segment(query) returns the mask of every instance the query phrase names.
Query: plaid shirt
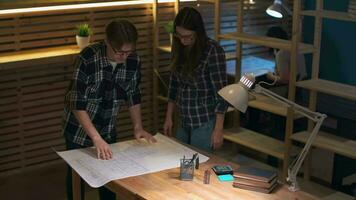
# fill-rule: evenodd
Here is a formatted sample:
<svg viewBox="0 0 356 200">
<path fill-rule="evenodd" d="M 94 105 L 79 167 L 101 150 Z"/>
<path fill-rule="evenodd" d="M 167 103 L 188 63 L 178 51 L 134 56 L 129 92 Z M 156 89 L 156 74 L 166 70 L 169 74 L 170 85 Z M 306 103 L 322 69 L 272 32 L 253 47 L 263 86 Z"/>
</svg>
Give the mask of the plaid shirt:
<svg viewBox="0 0 356 200">
<path fill-rule="evenodd" d="M 195 80 L 188 79 L 182 74 L 178 72 L 172 72 L 170 78 L 168 98 L 171 101 L 176 102 L 178 107 L 183 127 L 194 129 L 200 127 L 206 122 L 215 119 L 216 113 L 220 113 L 224 114 L 226 112 L 228 105 L 217 93 L 219 90 L 227 84 L 226 63 L 224 50 L 218 43 L 210 39 L 207 41 L 207 45 L 203 53 L 199 65 L 196 70 Z"/>
<path fill-rule="evenodd" d="M 106 47 L 105 43 L 97 43 L 86 48 L 80 53 L 76 60 L 74 74 L 70 85 L 65 97 L 65 104 L 63 120 L 63 133 L 68 141 L 84 146 L 93 146 L 92 142 L 81 125 L 78 122 L 72 111 L 75 110 L 86 110 L 94 126 L 104 140 L 108 142 L 114 141 L 116 137 L 115 123 L 120 106 L 126 103 L 131 106 L 141 103 L 141 94 L 138 86 L 141 78 L 139 57 L 135 54 L 130 55 L 124 64 L 118 64 L 114 70 L 107 57 L 106 52 Z"/>
</svg>

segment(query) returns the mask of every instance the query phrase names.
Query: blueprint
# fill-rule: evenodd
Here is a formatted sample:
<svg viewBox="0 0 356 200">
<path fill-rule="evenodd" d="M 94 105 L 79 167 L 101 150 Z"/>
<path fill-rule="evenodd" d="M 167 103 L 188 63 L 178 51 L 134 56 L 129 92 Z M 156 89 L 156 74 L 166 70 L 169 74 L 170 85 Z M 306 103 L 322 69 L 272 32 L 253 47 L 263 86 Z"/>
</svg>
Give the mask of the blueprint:
<svg viewBox="0 0 356 200">
<path fill-rule="evenodd" d="M 58 152 L 58 155 L 62 158 L 92 187 L 99 187 L 113 180 L 150 173 L 172 168 L 179 167 L 181 157 L 190 158 L 197 152 L 159 133 L 154 136 L 157 142 L 152 144 L 145 141 L 130 140 L 113 144 L 110 145 L 113 153 L 113 158 L 110 160 L 101 160 L 97 159 L 95 149 L 91 148 L 80 149 Z M 209 158 L 199 153 L 199 163 L 206 162 Z"/>
</svg>

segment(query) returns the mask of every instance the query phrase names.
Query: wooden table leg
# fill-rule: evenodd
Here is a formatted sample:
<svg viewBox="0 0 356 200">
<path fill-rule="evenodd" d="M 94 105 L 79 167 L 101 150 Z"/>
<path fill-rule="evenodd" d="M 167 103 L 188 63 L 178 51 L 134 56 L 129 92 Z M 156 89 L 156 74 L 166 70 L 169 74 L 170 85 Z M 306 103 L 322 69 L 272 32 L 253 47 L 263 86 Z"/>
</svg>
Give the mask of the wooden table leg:
<svg viewBox="0 0 356 200">
<path fill-rule="evenodd" d="M 73 200 L 81 200 L 81 179 L 79 175 L 72 169 L 72 188 Z"/>
</svg>

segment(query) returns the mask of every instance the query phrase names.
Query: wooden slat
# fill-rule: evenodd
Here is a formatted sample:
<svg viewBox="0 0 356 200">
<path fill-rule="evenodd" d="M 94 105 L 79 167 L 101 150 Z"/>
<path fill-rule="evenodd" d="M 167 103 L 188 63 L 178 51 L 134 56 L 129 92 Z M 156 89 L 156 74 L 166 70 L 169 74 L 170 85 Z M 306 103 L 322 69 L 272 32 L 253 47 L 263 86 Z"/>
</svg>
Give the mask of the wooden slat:
<svg viewBox="0 0 356 200">
<path fill-rule="evenodd" d="M 249 101 L 248 105 L 251 107 L 266 111 L 268 112 L 282 116 L 287 116 L 287 107 L 268 97 L 260 94 L 255 94 L 255 93 L 251 96 L 253 96 L 253 99 Z M 301 117 L 301 115 L 296 115 L 295 118 L 297 118 Z"/>
<path fill-rule="evenodd" d="M 43 128 L 59 124 L 60 122 L 61 124 L 61 120 L 58 118 L 51 118 L 53 119 L 48 119 L 41 121 L 37 121 L 29 123 L 24 123 L 23 128 L 25 130 L 30 129 Z"/>
<path fill-rule="evenodd" d="M 332 19 L 344 21 L 356 22 L 356 18 L 352 17 L 350 17 L 349 13 L 336 11 L 332 11 L 324 10 L 321 12 L 320 12 L 316 10 L 304 10 L 306 11 L 302 11 L 301 14 L 307 16 L 315 16 L 313 17 L 320 16 L 324 18 L 331 19 Z"/>
<path fill-rule="evenodd" d="M 171 51 L 171 46 L 159 46 L 158 49 L 164 52 L 166 52 L 170 53 Z"/>
<path fill-rule="evenodd" d="M 313 146 L 328 150 L 335 153 L 355 159 L 356 159 L 356 141 L 340 137 L 337 136 L 323 131 L 320 131 L 317 136 L 313 144 Z M 304 132 L 299 132 L 292 135 L 291 139 L 301 142 L 305 143 L 308 139 L 310 134 L 306 131 L 302 131 Z M 350 130 L 353 131 L 355 130 Z"/>
<path fill-rule="evenodd" d="M 60 144 L 58 145 L 54 145 L 50 148 L 45 148 L 37 149 L 26 152 L 26 158 L 29 159 L 40 156 L 49 155 L 56 155 L 55 151 L 53 150 L 54 148 L 57 151 L 65 150 L 65 146 L 64 144 Z M 64 138 L 61 139 L 64 140 Z M 51 148 L 53 147 L 53 149 Z"/>
<path fill-rule="evenodd" d="M 273 48 L 281 49 L 286 50 L 291 50 L 291 45 L 290 41 L 275 38 L 263 36 L 252 35 L 244 33 L 227 33 L 225 34 L 221 34 L 218 38 L 225 39 L 236 40 L 244 42 L 256 44 Z M 312 45 L 301 43 L 299 46 L 299 52 L 302 53 L 310 53 L 314 52 L 314 49 Z"/>
<path fill-rule="evenodd" d="M 224 139 L 235 143 L 258 151 L 275 157 L 283 160 L 284 158 L 284 153 L 286 149 L 284 143 L 281 141 L 275 139 L 256 132 L 241 127 L 237 129 L 230 129 L 224 130 Z"/>
<path fill-rule="evenodd" d="M 0 150 L 0 160 L 2 157 L 11 156 L 15 154 L 19 154 L 21 151 L 21 149 L 17 147 L 12 147 L 14 148 L 8 148 Z M 1 161 L 4 162 L 6 161 Z"/>
<path fill-rule="evenodd" d="M 340 83 L 330 81 L 321 79 L 310 79 L 312 80 L 301 81 L 296 83 L 297 86 L 300 87 L 328 94 L 333 95 L 352 100 L 356 100 L 356 86 L 348 85 Z"/>
<path fill-rule="evenodd" d="M 47 126 L 34 129 L 25 130 L 24 133 L 25 135 L 23 136 L 28 137 L 38 135 L 40 135 L 50 133 L 56 133 L 54 132 L 60 133 L 62 130 L 61 122 L 59 120 L 58 123 L 51 126 Z"/>
</svg>

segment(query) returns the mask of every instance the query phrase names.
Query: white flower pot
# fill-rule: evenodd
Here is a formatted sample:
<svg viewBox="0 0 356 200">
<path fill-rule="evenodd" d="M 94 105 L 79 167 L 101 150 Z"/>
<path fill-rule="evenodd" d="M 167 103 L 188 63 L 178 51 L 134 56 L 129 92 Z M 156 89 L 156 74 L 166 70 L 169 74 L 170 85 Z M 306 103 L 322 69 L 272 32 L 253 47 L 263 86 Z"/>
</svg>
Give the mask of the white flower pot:
<svg viewBox="0 0 356 200">
<path fill-rule="evenodd" d="M 89 45 L 90 37 L 91 36 L 85 37 L 83 37 L 76 35 L 76 40 L 77 44 L 81 50 L 88 46 Z"/>
</svg>

